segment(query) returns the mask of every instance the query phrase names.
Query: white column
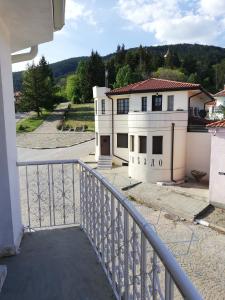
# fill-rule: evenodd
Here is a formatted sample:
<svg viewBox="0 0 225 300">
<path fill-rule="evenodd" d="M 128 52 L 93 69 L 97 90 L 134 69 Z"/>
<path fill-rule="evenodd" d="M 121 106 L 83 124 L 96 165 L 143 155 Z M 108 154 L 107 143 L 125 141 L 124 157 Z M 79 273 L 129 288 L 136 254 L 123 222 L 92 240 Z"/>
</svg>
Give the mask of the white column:
<svg viewBox="0 0 225 300">
<path fill-rule="evenodd" d="M 13 86 L 11 64 L 11 52 L 8 39 L 7 29 L 3 29 L 4 27 L 0 23 L 0 255 L 8 255 L 16 253 L 20 243 L 23 231 L 21 221 L 21 215 L 19 195 L 19 190 L 18 171 L 16 166 L 17 156 L 16 144 L 15 119 L 14 103 Z"/>
</svg>

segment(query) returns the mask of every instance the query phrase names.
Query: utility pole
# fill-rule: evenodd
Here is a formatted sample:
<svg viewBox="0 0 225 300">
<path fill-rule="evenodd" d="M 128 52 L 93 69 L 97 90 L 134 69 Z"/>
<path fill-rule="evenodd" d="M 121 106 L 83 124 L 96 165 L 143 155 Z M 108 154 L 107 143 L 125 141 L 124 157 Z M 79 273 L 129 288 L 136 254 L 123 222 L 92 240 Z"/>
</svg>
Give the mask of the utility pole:
<svg viewBox="0 0 225 300">
<path fill-rule="evenodd" d="M 108 70 L 109 69 L 105 68 L 105 87 L 109 88 L 108 87 Z"/>
</svg>

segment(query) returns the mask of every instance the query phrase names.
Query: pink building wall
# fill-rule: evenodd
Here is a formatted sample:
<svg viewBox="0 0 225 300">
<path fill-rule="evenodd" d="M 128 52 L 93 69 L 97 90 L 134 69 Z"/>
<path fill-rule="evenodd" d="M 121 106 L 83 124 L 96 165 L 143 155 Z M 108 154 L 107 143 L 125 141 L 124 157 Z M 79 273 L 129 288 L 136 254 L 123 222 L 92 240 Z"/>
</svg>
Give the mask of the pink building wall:
<svg viewBox="0 0 225 300">
<path fill-rule="evenodd" d="M 210 129 L 211 137 L 211 157 L 210 176 L 209 199 L 210 203 L 218 207 L 225 208 L 225 128 L 217 128 L 213 129 Z"/>
</svg>

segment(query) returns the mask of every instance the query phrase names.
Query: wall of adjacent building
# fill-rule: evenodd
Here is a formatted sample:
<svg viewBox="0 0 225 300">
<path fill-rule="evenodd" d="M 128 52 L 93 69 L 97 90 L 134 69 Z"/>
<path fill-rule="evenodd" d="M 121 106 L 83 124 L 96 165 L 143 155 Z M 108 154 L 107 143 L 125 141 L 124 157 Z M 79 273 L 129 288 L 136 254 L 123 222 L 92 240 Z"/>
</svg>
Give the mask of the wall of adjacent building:
<svg viewBox="0 0 225 300">
<path fill-rule="evenodd" d="M 211 161 L 210 176 L 209 199 L 210 203 L 218 207 L 220 207 L 225 208 L 225 153 L 225 129 L 223 128 L 221 129 L 216 129 L 216 132 L 213 128 L 211 131 Z"/>
<path fill-rule="evenodd" d="M 207 132 L 188 132 L 187 135 L 187 150 L 186 171 L 186 175 L 189 177 L 193 178 L 191 174 L 191 170 L 196 170 L 206 172 L 207 174 L 203 179 L 206 181 L 210 180 L 209 179 L 210 167 L 210 157 L 211 145 L 210 134 Z"/>
</svg>

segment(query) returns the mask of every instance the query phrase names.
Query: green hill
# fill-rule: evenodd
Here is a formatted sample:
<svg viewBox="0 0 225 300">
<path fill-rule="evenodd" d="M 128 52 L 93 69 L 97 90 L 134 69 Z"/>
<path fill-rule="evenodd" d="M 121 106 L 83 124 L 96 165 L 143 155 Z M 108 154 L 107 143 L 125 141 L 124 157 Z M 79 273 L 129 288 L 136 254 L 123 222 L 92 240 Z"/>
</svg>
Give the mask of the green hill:
<svg viewBox="0 0 225 300">
<path fill-rule="evenodd" d="M 175 45 L 152 46 L 146 47 L 154 56 L 158 56 L 162 58 L 169 48 L 171 51 L 176 53 L 179 58 L 181 62 L 188 56 L 193 58 L 198 64 L 200 69 L 205 73 L 203 77 L 206 77 L 209 69 L 214 65 L 220 63 L 222 59 L 225 59 L 225 49 L 220 47 L 210 46 L 195 44 L 177 44 Z M 78 64 L 81 60 L 85 60 L 89 57 L 82 56 L 84 57 L 77 57 L 64 60 L 54 63 L 50 64 L 56 82 L 61 78 L 66 76 L 71 73 L 76 71 Z M 15 91 L 21 90 L 22 72 L 13 72 L 14 87 Z M 116 54 L 114 53 L 102 57 L 106 61 L 113 57 Z M 126 49 L 125 52 L 134 52 L 138 50 L 138 46 L 137 48 Z"/>
</svg>

